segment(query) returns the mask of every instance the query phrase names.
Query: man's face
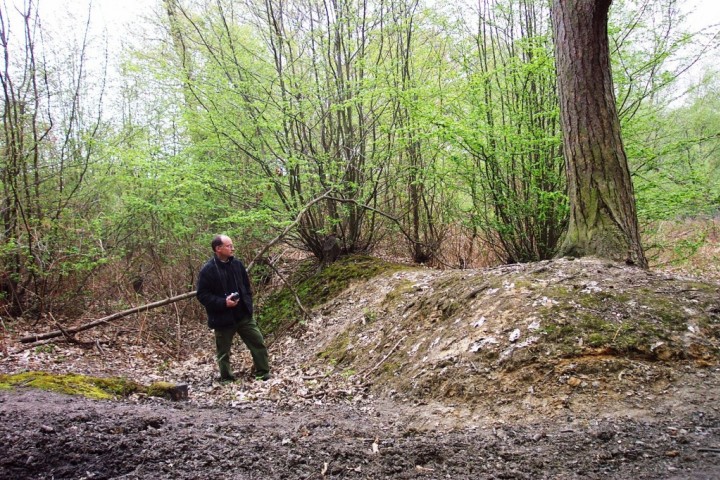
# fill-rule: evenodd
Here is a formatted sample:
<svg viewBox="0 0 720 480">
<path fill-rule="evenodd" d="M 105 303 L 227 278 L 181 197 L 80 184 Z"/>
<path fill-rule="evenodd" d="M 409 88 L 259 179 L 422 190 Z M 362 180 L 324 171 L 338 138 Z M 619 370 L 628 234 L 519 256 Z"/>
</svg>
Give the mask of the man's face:
<svg viewBox="0 0 720 480">
<path fill-rule="evenodd" d="M 223 261 L 227 260 L 229 257 L 233 256 L 234 252 L 234 247 L 232 241 L 229 237 L 222 237 L 222 245 L 216 247 L 216 253 L 219 259 Z"/>
</svg>

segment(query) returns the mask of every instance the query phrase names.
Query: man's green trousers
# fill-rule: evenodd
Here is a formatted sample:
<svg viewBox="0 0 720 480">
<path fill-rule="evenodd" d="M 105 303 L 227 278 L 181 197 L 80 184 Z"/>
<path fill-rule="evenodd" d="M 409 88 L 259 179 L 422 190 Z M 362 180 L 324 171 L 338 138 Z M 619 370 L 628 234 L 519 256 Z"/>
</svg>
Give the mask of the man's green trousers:
<svg viewBox="0 0 720 480">
<path fill-rule="evenodd" d="M 255 370 L 254 374 L 258 377 L 266 377 L 270 372 L 268 352 L 261 332 L 255 320 L 251 318 L 244 318 L 237 322 L 235 326 L 228 329 L 214 330 L 216 345 L 216 357 L 222 380 L 228 380 L 233 378 L 233 375 L 230 362 L 232 342 L 235 334 L 238 334 L 251 353 Z"/>
</svg>

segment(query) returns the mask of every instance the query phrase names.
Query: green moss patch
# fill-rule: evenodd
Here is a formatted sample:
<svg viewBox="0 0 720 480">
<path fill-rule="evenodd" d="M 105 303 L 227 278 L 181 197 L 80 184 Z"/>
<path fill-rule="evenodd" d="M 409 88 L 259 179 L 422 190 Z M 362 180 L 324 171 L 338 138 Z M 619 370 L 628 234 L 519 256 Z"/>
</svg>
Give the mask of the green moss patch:
<svg viewBox="0 0 720 480">
<path fill-rule="evenodd" d="M 616 354 L 637 355 L 652 359 L 668 356 L 685 359 L 689 354 L 683 338 L 692 324 L 706 331 L 705 336 L 712 336 L 713 329 L 718 323 L 716 318 L 705 313 L 711 306 L 707 305 L 679 302 L 678 297 L 661 290 L 646 288 L 621 292 L 609 290 L 593 293 L 580 293 L 569 287 L 556 287 L 547 290 L 549 295 L 556 303 L 551 306 L 538 309 L 542 322 L 541 337 L 545 344 L 562 356 L 582 355 L 587 348 L 611 351 Z M 658 345 L 663 345 L 664 349 L 656 350 Z M 669 355 L 668 348 L 673 351 Z"/>
<path fill-rule="evenodd" d="M 15 374 L 0 374 L 0 389 L 11 389 L 19 387 L 29 387 L 71 395 L 78 395 L 93 399 L 112 399 L 120 397 L 126 397 L 134 393 L 143 393 L 150 396 L 168 397 L 168 392 L 172 392 L 176 388 L 174 385 L 161 382 L 147 386 L 142 385 L 124 378 L 116 377 L 105 378 L 88 376 L 77 374 L 59 374 L 37 371 L 31 371 Z"/>
<path fill-rule="evenodd" d="M 383 301 L 383 305 L 389 307 L 393 306 L 403 299 L 405 295 L 410 293 L 415 290 L 415 283 L 408 280 L 402 280 L 389 292 Z"/>
<path fill-rule="evenodd" d="M 304 308 L 309 309 L 326 302 L 343 291 L 356 281 L 366 281 L 382 273 L 397 271 L 408 267 L 388 262 L 365 255 L 355 255 L 342 258 L 318 272 L 317 265 L 314 261 L 305 262 L 289 280 Z M 288 287 L 284 287 L 262 301 L 256 316 L 263 331 L 270 333 L 282 325 L 294 323 L 302 319 L 302 313 L 292 292 Z"/>
<path fill-rule="evenodd" d="M 346 358 L 348 354 L 349 338 L 349 333 L 346 331 L 334 338 L 328 347 L 324 350 L 318 353 L 318 357 L 327 360 L 332 365 L 337 365 L 346 360 L 351 360 Z"/>
</svg>

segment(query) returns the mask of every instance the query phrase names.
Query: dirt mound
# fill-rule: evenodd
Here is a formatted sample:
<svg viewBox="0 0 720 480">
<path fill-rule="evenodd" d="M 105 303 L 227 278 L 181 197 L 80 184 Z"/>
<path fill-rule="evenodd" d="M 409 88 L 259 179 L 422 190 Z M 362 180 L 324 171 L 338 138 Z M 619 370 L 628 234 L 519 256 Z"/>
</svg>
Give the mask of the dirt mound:
<svg viewBox="0 0 720 480">
<path fill-rule="evenodd" d="M 333 373 L 370 385 L 375 394 L 407 401 L 452 404 L 454 410 L 477 411 L 479 415 L 513 420 L 563 415 L 571 405 L 576 413 L 617 414 L 662 408 L 680 408 L 686 404 L 685 395 L 695 395 L 686 374 L 694 377 L 697 369 L 711 381 L 717 381 L 717 366 L 720 355 L 720 297 L 718 284 L 643 270 L 595 259 L 561 259 L 531 264 L 505 266 L 486 270 L 444 271 L 413 269 L 379 275 L 371 282 L 358 283 L 318 309 L 299 350 L 308 353 L 302 362 L 322 369 L 331 364 Z"/>
</svg>

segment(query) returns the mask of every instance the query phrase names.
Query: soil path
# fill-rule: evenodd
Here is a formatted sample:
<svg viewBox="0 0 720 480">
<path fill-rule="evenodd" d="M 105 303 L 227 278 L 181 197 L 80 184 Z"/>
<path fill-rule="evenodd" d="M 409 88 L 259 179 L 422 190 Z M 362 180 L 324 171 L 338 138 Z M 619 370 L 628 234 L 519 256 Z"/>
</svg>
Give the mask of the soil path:
<svg viewBox="0 0 720 480">
<path fill-rule="evenodd" d="M 383 402 L 356 406 L 346 404 L 301 406 L 290 409 L 274 407 L 271 403 L 255 402 L 238 408 L 197 406 L 189 403 L 147 399 L 142 403 L 97 401 L 29 389 L 0 392 L 0 477 L 4 479 L 138 479 L 161 478 L 188 479 L 219 478 L 252 479 L 384 478 L 523 479 L 720 479 L 720 418 L 713 409 L 692 411 L 679 417 L 655 419 L 610 418 L 589 420 L 573 418 L 523 425 L 487 422 L 462 428 L 422 430 L 413 427 L 412 409 Z"/>
</svg>

